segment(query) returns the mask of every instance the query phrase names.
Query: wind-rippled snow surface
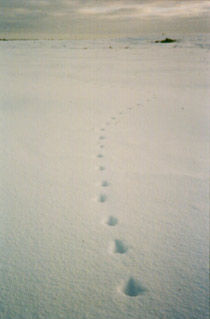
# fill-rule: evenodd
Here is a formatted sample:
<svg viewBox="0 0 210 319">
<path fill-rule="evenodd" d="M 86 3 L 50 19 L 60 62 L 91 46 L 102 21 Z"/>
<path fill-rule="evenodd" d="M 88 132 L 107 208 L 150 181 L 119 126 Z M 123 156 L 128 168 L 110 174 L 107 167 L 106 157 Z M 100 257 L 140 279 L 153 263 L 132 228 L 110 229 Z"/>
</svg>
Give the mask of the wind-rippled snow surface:
<svg viewBox="0 0 210 319">
<path fill-rule="evenodd" d="M 0 43 L 0 74 L 1 156 L 0 269 L 0 319 L 207 319 L 209 314 L 208 301 L 208 151 L 209 135 L 208 106 L 209 92 L 209 40 L 206 35 L 182 39 L 174 44 L 156 44 L 150 39 L 131 39 L 107 41 L 8 41 Z"/>
</svg>

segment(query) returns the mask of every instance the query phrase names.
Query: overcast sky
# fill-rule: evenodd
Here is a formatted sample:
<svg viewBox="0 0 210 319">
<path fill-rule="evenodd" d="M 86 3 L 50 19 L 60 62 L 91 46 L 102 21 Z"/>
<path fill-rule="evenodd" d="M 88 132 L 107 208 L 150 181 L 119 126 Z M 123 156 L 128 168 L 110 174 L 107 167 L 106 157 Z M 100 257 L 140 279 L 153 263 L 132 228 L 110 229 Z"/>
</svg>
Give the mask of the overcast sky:
<svg viewBox="0 0 210 319">
<path fill-rule="evenodd" d="M 72 38 L 125 37 L 130 36 L 137 37 L 147 32 L 157 32 L 160 34 L 170 32 L 206 32 L 210 30 L 208 21 L 210 17 L 210 0 L 102 0 L 0 0 L 0 37 L 31 38 Z"/>
</svg>

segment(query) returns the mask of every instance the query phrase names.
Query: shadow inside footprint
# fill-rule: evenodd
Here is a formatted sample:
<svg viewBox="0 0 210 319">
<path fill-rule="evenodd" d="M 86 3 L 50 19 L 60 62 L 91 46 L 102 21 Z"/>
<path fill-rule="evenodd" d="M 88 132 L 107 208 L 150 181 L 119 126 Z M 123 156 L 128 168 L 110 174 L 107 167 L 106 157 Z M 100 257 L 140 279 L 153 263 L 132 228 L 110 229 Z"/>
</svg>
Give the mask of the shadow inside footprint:
<svg viewBox="0 0 210 319">
<path fill-rule="evenodd" d="M 101 186 L 104 187 L 108 187 L 109 185 L 110 184 L 106 181 L 102 181 Z"/>
<path fill-rule="evenodd" d="M 112 226 L 113 226 L 117 225 L 118 221 L 118 219 L 116 217 L 110 216 L 107 222 L 107 225 Z"/>
<path fill-rule="evenodd" d="M 105 169 L 105 167 L 104 166 L 100 166 L 99 169 L 100 171 L 104 171 Z"/>
<path fill-rule="evenodd" d="M 124 241 L 119 240 L 115 240 L 115 247 L 114 252 L 117 253 L 123 254 L 127 252 L 128 248 L 127 247 L 123 242 Z"/>
<path fill-rule="evenodd" d="M 98 154 L 97 157 L 99 158 L 103 158 L 103 154 Z"/>
<path fill-rule="evenodd" d="M 99 202 L 103 203 L 107 200 L 107 196 L 104 194 L 100 194 L 99 196 L 99 200 L 98 198 Z"/>
<path fill-rule="evenodd" d="M 105 138 L 105 136 L 100 136 L 99 138 L 100 140 L 104 140 Z"/>
<path fill-rule="evenodd" d="M 131 276 L 125 285 L 123 289 L 124 294 L 131 297 L 136 297 L 136 296 L 144 294 L 146 290 L 139 282 L 132 277 Z"/>
</svg>

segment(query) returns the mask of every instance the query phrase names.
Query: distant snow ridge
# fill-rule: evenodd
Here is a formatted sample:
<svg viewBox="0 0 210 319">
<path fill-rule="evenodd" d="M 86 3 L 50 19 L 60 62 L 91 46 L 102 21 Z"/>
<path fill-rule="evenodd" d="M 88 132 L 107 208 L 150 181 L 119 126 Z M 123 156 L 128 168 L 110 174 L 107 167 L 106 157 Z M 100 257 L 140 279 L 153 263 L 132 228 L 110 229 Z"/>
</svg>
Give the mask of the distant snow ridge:
<svg viewBox="0 0 210 319">
<path fill-rule="evenodd" d="M 132 277 L 130 277 L 122 286 L 121 291 L 123 294 L 129 297 L 136 297 L 143 294 L 146 290 L 141 284 L 139 281 Z M 111 249 L 112 253 L 120 255 L 123 255 L 127 253 L 128 249 L 128 247 L 124 240 L 120 239 L 115 239 L 111 245 Z M 118 220 L 119 219 L 114 216 L 109 216 L 106 222 L 107 226 L 113 227 L 118 225 Z M 106 192 L 103 192 L 98 195 L 98 202 L 102 204 L 106 204 L 104 203 L 107 202 L 107 196 Z M 113 116 L 110 118 L 111 122 L 106 120 L 105 125 L 108 126 L 114 124 L 116 125 L 118 123 L 117 120 L 117 116 Z M 106 180 L 104 175 L 103 174 L 103 179 L 100 184 L 104 189 L 108 187 L 110 184 L 110 182 Z M 99 160 L 103 162 L 104 160 L 104 153 L 101 152 L 97 154 L 98 161 Z M 125 114 L 133 109 L 133 107 L 128 107 L 126 112 L 119 111 L 119 115 L 121 115 Z M 106 136 L 102 135 L 99 136 L 99 141 L 103 141 L 103 142 L 107 141 Z M 99 145 L 100 151 L 104 151 L 105 144 L 103 143 L 104 144 L 99 143 Z M 103 172 L 106 168 L 105 166 L 101 165 L 102 166 L 98 166 L 99 170 Z M 100 127 L 100 132 L 102 132 L 106 130 L 103 126 L 101 129 Z M 137 104 L 138 107 L 141 104 Z"/>
</svg>

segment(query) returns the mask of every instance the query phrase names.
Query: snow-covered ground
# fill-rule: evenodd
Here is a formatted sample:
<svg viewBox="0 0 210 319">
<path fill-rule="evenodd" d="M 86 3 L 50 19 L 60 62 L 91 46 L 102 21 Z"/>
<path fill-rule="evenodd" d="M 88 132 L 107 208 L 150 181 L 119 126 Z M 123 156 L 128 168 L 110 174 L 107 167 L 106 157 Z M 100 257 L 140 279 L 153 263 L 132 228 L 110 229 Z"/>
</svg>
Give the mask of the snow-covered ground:
<svg viewBox="0 0 210 319">
<path fill-rule="evenodd" d="M 210 87 L 208 65 L 209 41 L 207 37 L 201 36 L 166 45 L 153 43 L 149 40 L 127 39 L 123 41 L 16 41 L 0 43 L 0 50 L 1 178 L 0 249 L 0 319 L 207 319 L 209 314 L 208 303 L 208 216 L 209 112 L 207 108 Z"/>
</svg>

